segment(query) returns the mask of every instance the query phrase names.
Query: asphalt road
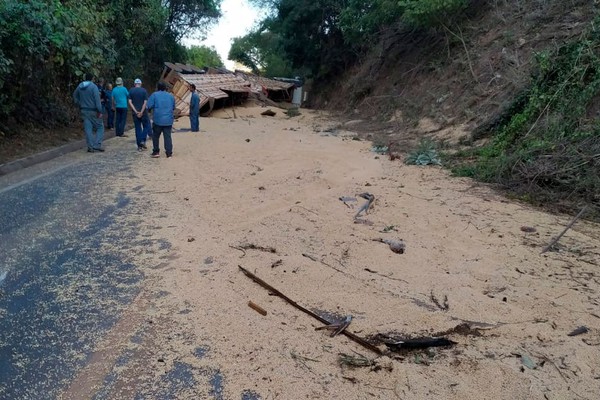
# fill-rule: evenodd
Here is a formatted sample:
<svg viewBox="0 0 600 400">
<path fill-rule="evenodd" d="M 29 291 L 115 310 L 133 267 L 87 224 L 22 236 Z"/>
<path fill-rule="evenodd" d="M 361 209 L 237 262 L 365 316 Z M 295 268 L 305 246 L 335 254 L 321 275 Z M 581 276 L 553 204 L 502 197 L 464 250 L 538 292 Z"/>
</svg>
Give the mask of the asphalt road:
<svg viewBox="0 0 600 400">
<path fill-rule="evenodd" d="M 133 143 L 120 146 L 111 146 L 105 154 L 90 154 L 80 151 L 18 173 L 0 178 L 0 399 L 50 399 L 58 397 L 87 364 L 91 363 L 96 345 L 106 337 L 143 288 L 145 265 L 140 265 L 141 255 L 153 262 L 159 262 L 170 249 L 170 244 L 147 233 L 153 229 L 153 221 L 148 221 L 144 213 L 152 204 L 151 196 L 141 194 L 143 186 L 132 186 L 135 163 L 141 162 L 143 156 L 135 153 Z M 174 362 L 162 375 L 130 391 L 130 399 L 160 399 L 179 398 L 180 390 L 191 390 L 199 385 L 209 385 L 210 398 L 222 399 L 223 377 L 218 370 L 192 371 L 192 367 L 182 362 Z M 137 362 L 132 351 L 123 351 L 101 379 L 102 383 L 94 395 L 94 399 L 114 399 L 119 368 Z M 139 328 L 127 339 L 133 343 L 142 343 L 147 332 Z M 241 394 L 243 399 L 255 399 L 255 395 L 250 392 Z M 206 352 L 199 346 L 197 356 L 204 356 Z M 204 382 L 198 382 L 198 376 L 206 376 Z"/>
</svg>

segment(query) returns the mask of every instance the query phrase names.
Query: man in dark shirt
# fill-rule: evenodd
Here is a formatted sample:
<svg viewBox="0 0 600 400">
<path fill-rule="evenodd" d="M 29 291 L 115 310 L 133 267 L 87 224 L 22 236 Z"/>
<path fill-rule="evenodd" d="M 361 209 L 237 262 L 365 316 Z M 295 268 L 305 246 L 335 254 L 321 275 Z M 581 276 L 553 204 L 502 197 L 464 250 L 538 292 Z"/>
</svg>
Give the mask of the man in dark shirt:
<svg viewBox="0 0 600 400">
<path fill-rule="evenodd" d="M 132 110 L 132 115 L 134 123 L 136 136 L 136 142 L 138 147 L 138 151 L 142 151 L 147 149 L 146 143 L 146 139 L 150 134 L 151 127 L 147 109 L 148 94 L 146 90 L 141 87 L 142 82 L 139 78 L 134 80 L 134 87 L 129 90 L 129 105 Z"/>
<path fill-rule="evenodd" d="M 196 88 L 195 84 L 191 84 L 190 87 L 191 94 L 190 105 L 190 110 L 189 114 L 191 131 L 194 132 L 199 132 L 199 118 L 200 102 L 200 98 L 197 92 L 196 93 Z"/>
</svg>

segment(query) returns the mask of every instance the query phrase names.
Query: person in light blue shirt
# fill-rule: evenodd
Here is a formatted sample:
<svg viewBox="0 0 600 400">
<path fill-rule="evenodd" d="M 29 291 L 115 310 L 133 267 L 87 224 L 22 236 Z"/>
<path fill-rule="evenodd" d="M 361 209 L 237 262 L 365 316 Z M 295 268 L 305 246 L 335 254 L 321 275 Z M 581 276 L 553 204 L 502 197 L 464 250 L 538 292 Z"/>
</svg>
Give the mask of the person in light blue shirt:
<svg viewBox="0 0 600 400">
<path fill-rule="evenodd" d="M 147 105 L 148 111 L 153 111 L 153 135 L 152 139 L 153 143 L 153 150 L 151 157 L 156 158 L 160 158 L 160 135 L 164 133 L 164 145 L 167 158 L 172 157 L 173 152 L 172 135 L 172 126 L 174 122 L 175 99 L 174 96 L 166 91 L 166 86 L 164 82 L 159 82 L 157 86 L 158 90 L 149 97 Z"/>
<path fill-rule="evenodd" d="M 128 106 L 129 92 L 123 85 L 123 81 L 120 77 L 116 79 L 117 86 L 113 89 L 112 94 L 112 100 L 113 108 L 116 112 L 116 118 L 115 135 L 119 137 L 127 137 L 124 133 L 125 129 L 127 116 Z"/>
<path fill-rule="evenodd" d="M 189 114 L 191 131 L 194 132 L 199 132 L 199 119 L 200 101 L 200 97 L 196 91 L 196 87 L 193 83 L 190 86 L 191 93 L 190 106 L 190 110 Z"/>
</svg>

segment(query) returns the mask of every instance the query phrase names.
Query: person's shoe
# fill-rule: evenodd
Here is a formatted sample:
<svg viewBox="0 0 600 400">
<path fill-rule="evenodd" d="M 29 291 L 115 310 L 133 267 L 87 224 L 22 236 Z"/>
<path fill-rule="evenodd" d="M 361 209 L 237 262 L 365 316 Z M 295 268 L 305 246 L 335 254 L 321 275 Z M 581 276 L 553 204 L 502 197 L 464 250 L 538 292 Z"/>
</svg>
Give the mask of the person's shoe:
<svg viewBox="0 0 600 400">
<path fill-rule="evenodd" d="M 160 157 L 160 153 L 158 152 L 153 152 L 151 155 L 152 158 L 158 158 Z"/>
<path fill-rule="evenodd" d="M 100 147 L 98 148 L 93 148 L 94 151 L 103 152 L 105 151 L 105 149 Z"/>
<path fill-rule="evenodd" d="M 124 134 L 119 137 L 125 137 L 125 138 L 130 136 L 126 135 L 128 134 Z"/>
<path fill-rule="evenodd" d="M 94 151 L 94 149 L 89 147 L 87 149 L 88 154 L 89 153 L 93 153 Z"/>
<path fill-rule="evenodd" d="M 144 151 L 143 147 L 142 146 L 138 146 L 138 152 L 140 152 Z"/>
<path fill-rule="evenodd" d="M 140 147 L 144 150 L 147 150 L 147 147 L 145 143 L 142 143 Z"/>
<path fill-rule="evenodd" d="M 172 156 L 172 154 L 167 154 L 166 156 L 167 158 L 171 158 Z"/>
</svg>

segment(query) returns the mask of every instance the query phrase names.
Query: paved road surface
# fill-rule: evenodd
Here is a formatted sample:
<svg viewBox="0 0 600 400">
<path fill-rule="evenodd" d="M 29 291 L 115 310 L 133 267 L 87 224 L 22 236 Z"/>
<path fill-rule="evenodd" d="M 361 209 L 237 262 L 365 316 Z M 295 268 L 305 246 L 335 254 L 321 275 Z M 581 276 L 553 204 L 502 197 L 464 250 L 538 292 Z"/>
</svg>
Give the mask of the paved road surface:
<svg viewBox="0 0 600 400">
<path fill-rule="evenodd" d="M 145 219 L 145 210 L 152 206 L 152 198 L 142 194 L 142 186 L 130 187 L 136 163 L 147 161 L 144 156 L 133 152 L 134 144 L 115 140 L 104 154 L 88 154 L 81 151 L 18 173 L 0 178 L 0 399 L 54 399 L 68 388 L 86 365 L 93 371 L 107 371 L 94 391 L 93 399 L 114 399 L 118 382 L 118 368 L 135 363 L 136 354 L 128 350 L 117 356 L 108 368 L 98 369 L 93 365 L 97 360 L 96 345 L 107 337 L 143 288 L 144 267 L 163 260 L 171 245 L 164 240 L 150 239 L 153 222 Z M 165 372 L 150 382 L 132 386 L 127 393 L 129 398 L 181 398 L 177 394 L 184 390 L 192 390 L 199 385 L 206 385 L 212 398 L 221 399 L 223 378 L 218 370 L 204 371 L 205 382 L 198 382 L 198 375 L 184 362 L 173 362 Z M 151 348 L 151 343 L 143 345 L 149 333 L 138 327 L 134 327 L 125 339 Z M 244 399 L 256 398 L 252 392 L 241 394 Z M 77 397 L 77 388 L 71 388 L 71 395 Z M 197 356 L 202 357 L 205 352 L 199 347 Z"/>
</svg>

